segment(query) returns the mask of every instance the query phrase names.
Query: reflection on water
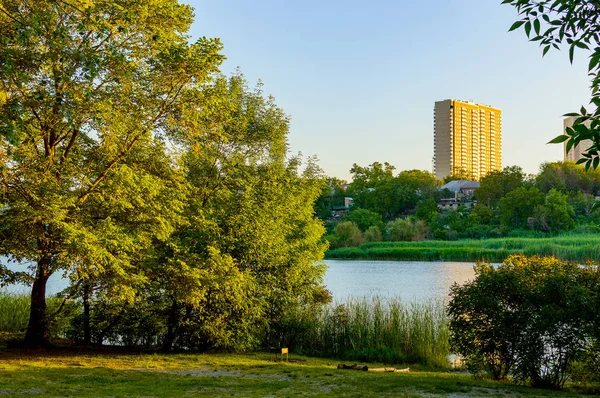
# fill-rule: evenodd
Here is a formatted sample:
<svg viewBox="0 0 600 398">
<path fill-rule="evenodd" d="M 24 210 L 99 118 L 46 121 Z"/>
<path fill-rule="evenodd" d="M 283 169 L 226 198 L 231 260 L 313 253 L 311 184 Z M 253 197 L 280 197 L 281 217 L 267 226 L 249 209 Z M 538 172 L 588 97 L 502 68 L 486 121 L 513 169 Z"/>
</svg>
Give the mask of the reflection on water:
<svg viewBox="0 0 600 398">
<path fill-rule="evenodd" d="M 335 301 L 342 301 L 348 297 L 378 296 L 383 297 L 398 297 L 404 301 L 412 301 L 447 300 L 450 286 L 456 282 L 460 284 L 474 278 L 473 263 L 447 262 L 386 261 L 357 261 L 325 260 L 328 268 L 325 278 L 325 284 L 332 293 Z"/>
</svg>

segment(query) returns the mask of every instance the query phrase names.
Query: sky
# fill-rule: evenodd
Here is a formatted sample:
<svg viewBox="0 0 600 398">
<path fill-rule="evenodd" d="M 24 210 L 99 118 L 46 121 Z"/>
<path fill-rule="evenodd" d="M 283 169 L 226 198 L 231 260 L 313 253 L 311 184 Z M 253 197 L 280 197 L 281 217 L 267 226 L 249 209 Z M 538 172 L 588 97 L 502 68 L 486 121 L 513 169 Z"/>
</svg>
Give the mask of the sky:
<svg viewBox="0 0 600 398">
<path fill-rule="evenodd" d="M 184 1 L 194 7 L 196 18 L 191 30 L 192 37 L 219 37 L 224 45 L 223 53 L 227 58 L 221 69 L 227 75 L 239 68 L 252 85 L 261 79 L 265 92 L 274 96 L 278 105 L 291 117 L 289 141 L 290 152 L 317 157 L 326 175 L 351 180 L 350 169 L 354 163 L 365 166 L 377 161 L 391 163 L 398 171 L 416 169 L 432 171 L 434 102 L 446 99 L 470 100 L 500 108 L 503 112 L 503 166 L 519 165 L 528 173 L 537 173 L 541 162 L 563 160 L 562 145 L 545 144 L 562 132 L 562 115 L 588 105 L 590 97 L 586 52 L 576 52 L 574 65 L 570 65 L 566 51 L 551 51 L 543 58 L 537 43 L 528 42 L 524 31 L 507 32 L 518 16 L 513 6 L 500 4 L 502 0 L 398 0 L 394 1 L 314 0 L 190 0 Z"/>
</svg>

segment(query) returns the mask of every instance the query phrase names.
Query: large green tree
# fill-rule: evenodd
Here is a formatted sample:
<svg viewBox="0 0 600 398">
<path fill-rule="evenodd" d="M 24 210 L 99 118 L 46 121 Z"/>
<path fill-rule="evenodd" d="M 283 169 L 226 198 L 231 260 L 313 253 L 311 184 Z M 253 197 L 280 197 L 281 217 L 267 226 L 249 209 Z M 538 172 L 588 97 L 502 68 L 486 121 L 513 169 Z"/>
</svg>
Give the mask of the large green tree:
<svg viewBox="0 0 600 398">
<path fill-rule="evenodd" d="M 298 157 L 287 157 L 288 116 L 270 98 L 263 95 L 260 86 L 251 91 L 242 76 L 237 74 L 229 78 L 220 77 L 203 89 L 201 105 L 195 117 L 182 120 L 179 125 L 184 140 L 178 142 L 182 153 L 179 166 L 185 173 L 187 196 L 182 213 L 185 219 L 165 242 L 155 242 L 152 256 L 147 256 L 143 270 L 148 279 L 135 297 L 136 305 L 112 299 L 99 292 L 94 299 L 92 310 L 96 330 L 106 330 L 108 326 L 115 325 L 106 333 L 96 333 L 96 341 L 127 337 L 130 342 L 159 341 L 165 351 L 172 348 L 203 349 L 213 348 L 242 350 L 255 346 L 261 336 L 276 340 L 286 317 L 300 307 L 318 305 L 327 297 L 322 286 L 323 265 L 319 264 L 326 246 L 321 239 L 323 227 L 314 216 L 313 203 L 321 191 L 322 174 L 312 159 L 305 164 Z"/>
<path fill-rule="evenodd" d="M 1 0 L 0 5 L 0 88 L 4 98 L 0 105 L 0 160 L 3 208 L 0 251 L 11 258 L 31 262 L 31 274 L 18 276 L 32 285 L 30 319 L 26 335 L 27 345 L 34 346 L 44 345 L 47 335 L 45 292 L 47 279 L 55 272 L 65 272 L 75 279 L 108 276 L 116 296 L 133 296 L 133 286 L 145 278 L 131 269 L 143 259 L 142 249 L 155 240 L 166 240 L 176 228 L 178 211 L 182 208 L 178 172 L 172 167 L 167 142 L 180 133 L 179 122 L 187 117 L 186 112 L 197 107 L 201 90 L 223 58 L 219 53 L 221 46 L 218 40 L 202 38 L 192 43 L 186 33 L 192 21 L 192 9 L 173 0 L 101 1 L 37 1 Z M 1 273 L 14 280 L 15 276 L 5 269 Z"/>
<path fill-rule="evenodd" d="M 567 134 L 556 137 L 550 143 L 561 143 L 566 141 L 567 151 L 585 140 L 591 140 L 591 147 L 583 148 L 584 156 L 578 163 L 585 163 L 586 169 L 592 167 L 597 168 L 600 162 L 600 15 L 598 11 L 599 5 L 598 0 L 503 0 L 501 4 L 509 4 L 515 7 L 521 18 L 510 27 L 511 31 L 522 27 L 530 41 L 538 42 L 544 56 L 551 48 L 558 49 L 566 43 L 569 50 L 569 60 L 573 62 L 575 49 L 590 51 L 588 70 L 591 80 L 591 92 L 592 96 L 590 103 L 597 109 L 589 111 L 582 107 L 579 112 L 575 112 L 565 115 L 578 117 L 573 126 L 567 129 Z"/>
</svg>

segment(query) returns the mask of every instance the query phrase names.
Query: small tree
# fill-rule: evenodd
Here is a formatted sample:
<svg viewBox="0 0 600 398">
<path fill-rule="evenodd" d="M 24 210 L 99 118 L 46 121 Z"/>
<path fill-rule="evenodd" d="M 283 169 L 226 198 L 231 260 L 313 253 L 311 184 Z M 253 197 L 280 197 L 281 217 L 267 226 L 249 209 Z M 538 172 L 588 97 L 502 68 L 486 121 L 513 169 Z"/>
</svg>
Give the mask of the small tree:
<svg viewBox="0 0 600 398">
<path fill-rule="evenodd" d="M 379 242 L 383 240 L 383 238 L 382 233 L 380 228 L 376 226 L 370 226 L 364 233 L 364 238 L 366 242 Z"/>
<path fill-rule="evenodd" d="M 345 221 L 338 224 L 335 229 L 335 234 L 337 237 L 337 241 L 338 245 L 343 246 L 358 246 L 363 243 L 364 243 L 364 239 L 362 233 L 358 227 L 354 223 L 349 221 Z"/>
</svg>

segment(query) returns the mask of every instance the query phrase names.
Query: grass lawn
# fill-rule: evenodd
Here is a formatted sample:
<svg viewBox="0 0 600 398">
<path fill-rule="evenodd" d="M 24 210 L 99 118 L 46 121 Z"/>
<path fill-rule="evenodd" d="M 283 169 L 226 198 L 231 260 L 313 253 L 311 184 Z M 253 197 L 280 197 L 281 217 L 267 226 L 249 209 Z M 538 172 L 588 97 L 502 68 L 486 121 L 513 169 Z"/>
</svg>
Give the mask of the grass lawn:
<svg viewBox="0 0 600 398">
<path fill-rule="evenodd" d="M 303 361 L 291 363 L 271 361 L 269 354 L 150 354 L 64 350 L 39 351 L 7 349 L 0 352 L 0 397 L 97 397 L 101 396 L 122 397 L 267 397 L 311 396 L 322 397 L 475 397 L 496 397 L 531 396 L 566 397 L 583 396 L 583 391 L 572 386 L 566 391 L 548 391 L 490 381 L 475 380 L 469 374 L 413 369 L 408 373 L 378 373 L 336 369 L 337 361 L 296 356 L 292 354 L 290 359 Z M 383 364 L 367 364 L 374 368 Z"/>
</svg>

